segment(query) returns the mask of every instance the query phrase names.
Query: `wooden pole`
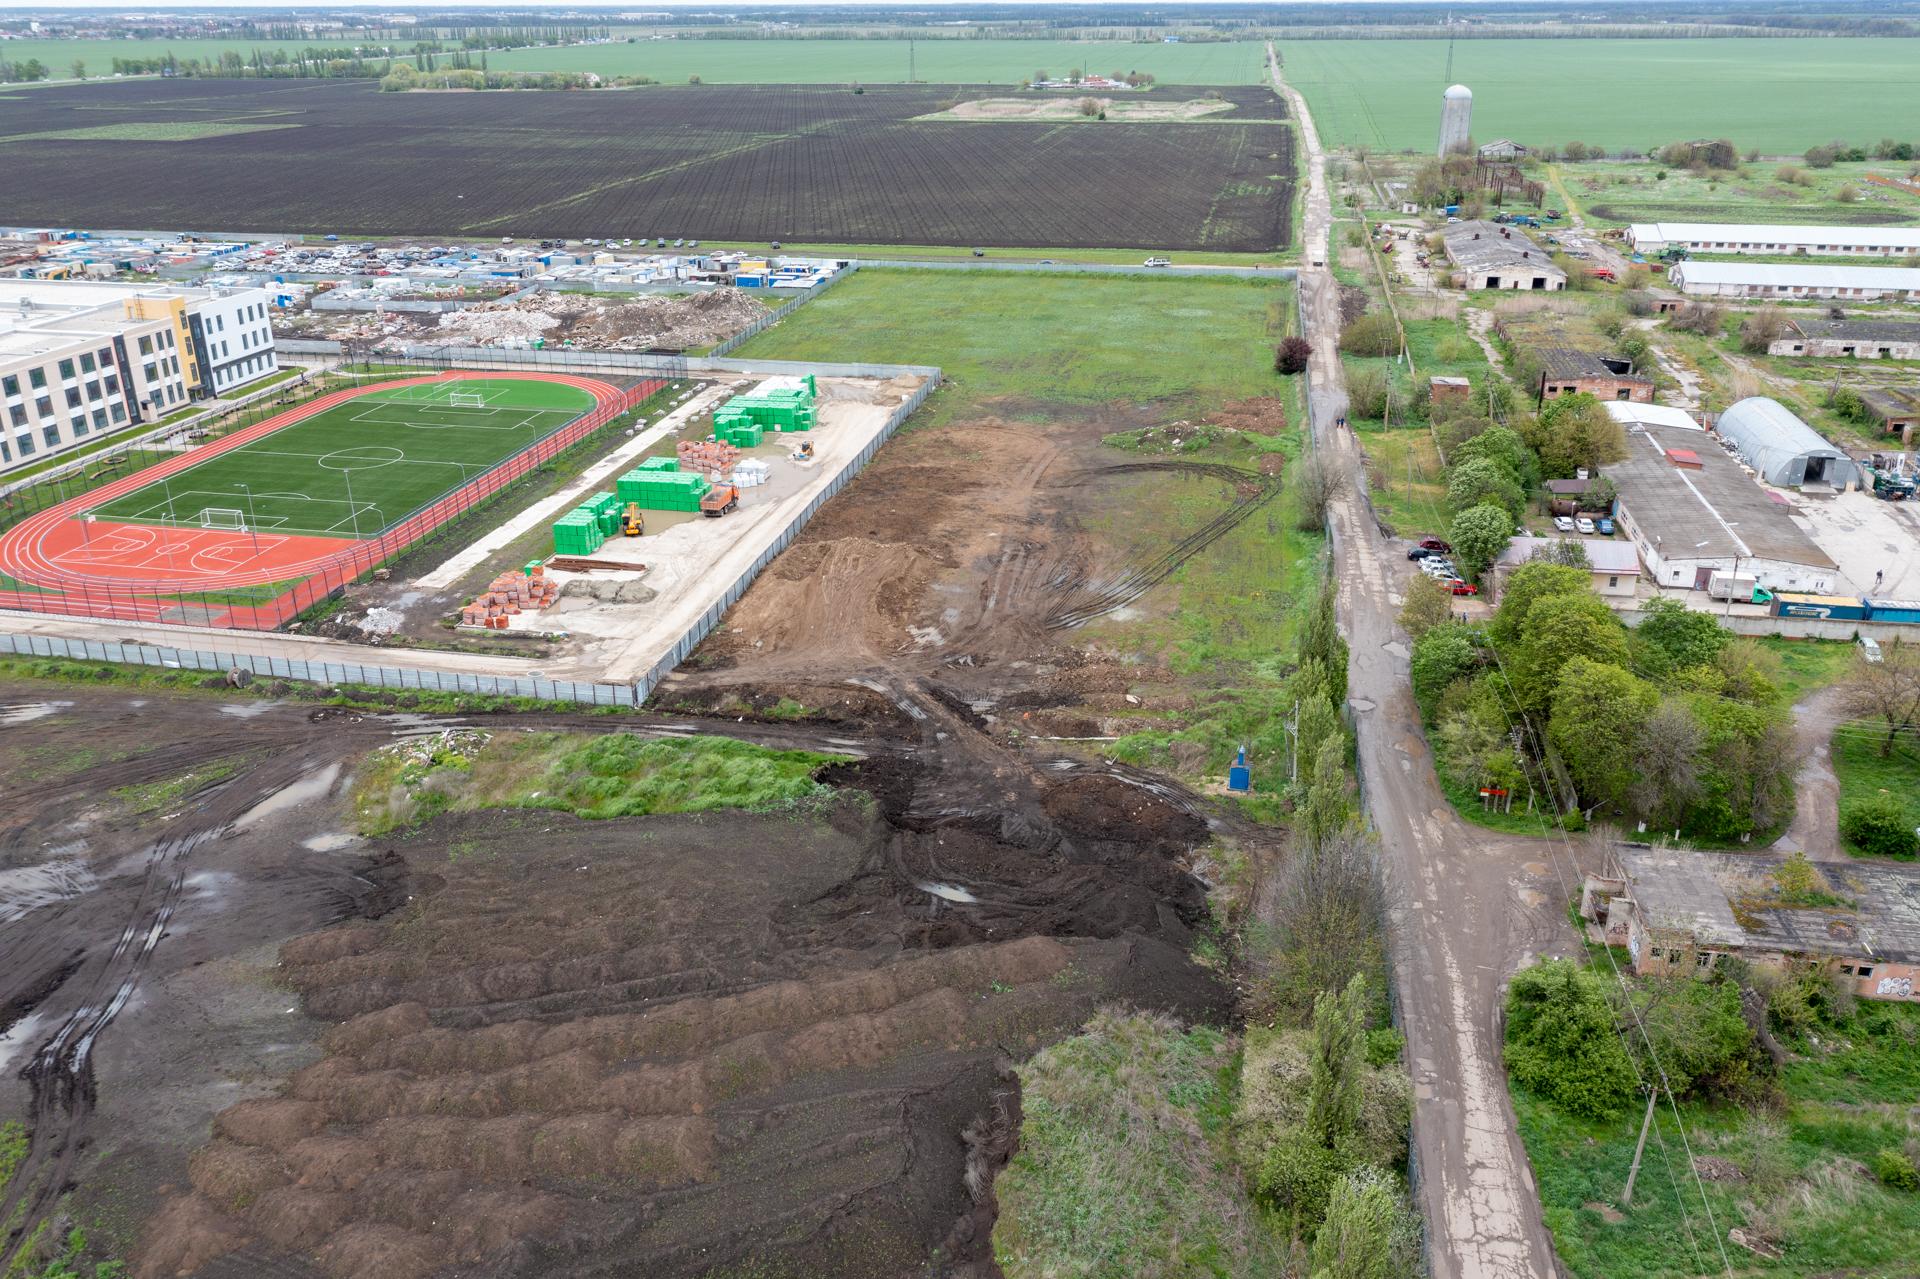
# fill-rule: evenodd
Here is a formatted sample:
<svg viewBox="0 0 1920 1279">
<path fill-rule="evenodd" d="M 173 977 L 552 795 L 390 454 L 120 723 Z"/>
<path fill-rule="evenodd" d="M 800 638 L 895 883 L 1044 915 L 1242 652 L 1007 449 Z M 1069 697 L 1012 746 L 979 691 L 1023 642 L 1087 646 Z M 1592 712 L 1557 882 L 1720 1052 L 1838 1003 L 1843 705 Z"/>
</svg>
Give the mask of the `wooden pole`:
<svg viewBox="0 0 1920 1279">
<path fill-rule="evenodd" d="M 1622 1208 L 1631 1206 L 1634 1187 L 1658 1097 L 1658 1090 L 1650 1090 L 1647 1108 L 1638 1140 L 1629 1175 L 1621 1200 Z"/>
</svg>

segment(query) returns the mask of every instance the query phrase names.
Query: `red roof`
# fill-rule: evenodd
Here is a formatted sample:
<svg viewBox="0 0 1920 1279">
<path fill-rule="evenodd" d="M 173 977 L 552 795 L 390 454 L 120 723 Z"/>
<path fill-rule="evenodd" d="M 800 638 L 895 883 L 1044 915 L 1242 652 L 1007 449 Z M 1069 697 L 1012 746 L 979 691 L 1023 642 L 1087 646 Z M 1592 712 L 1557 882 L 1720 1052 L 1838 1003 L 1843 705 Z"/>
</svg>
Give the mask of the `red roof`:
<svg viewBox="0 0 1920 1279">
<path fill-rule="evenodd" d="M 1694 451 L 1686 449 L 1673 449 L 1668 451 L 1669 458 L 1675 466 L 1697 469 L 1701 468 L 1702 464 L 1698 455 Z"/>
</svg>

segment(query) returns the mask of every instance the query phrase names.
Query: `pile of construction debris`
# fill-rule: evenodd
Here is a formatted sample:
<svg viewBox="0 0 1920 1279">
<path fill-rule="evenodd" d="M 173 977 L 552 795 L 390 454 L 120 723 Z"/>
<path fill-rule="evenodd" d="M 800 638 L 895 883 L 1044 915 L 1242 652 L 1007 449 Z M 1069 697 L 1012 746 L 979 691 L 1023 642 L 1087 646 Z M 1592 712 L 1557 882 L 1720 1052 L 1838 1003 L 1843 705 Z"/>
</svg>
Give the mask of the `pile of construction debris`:
<svg viewBox="0 0 1920 1279">
<path fill-rule="evenodd" d="M 484 302 L 441 313 L 312 311 L 276 326 L 291 335 L 339 340 L 417 342 L 519 347 L 534 345 L 601 351 L 689 350 L 709 347 L 735 334 L 767 313 L 764 305 L 745 292 L 731 287 L 686 294 L 639 294 L 624 299 L 544 290 L 504 302 Z"/>
</svg>

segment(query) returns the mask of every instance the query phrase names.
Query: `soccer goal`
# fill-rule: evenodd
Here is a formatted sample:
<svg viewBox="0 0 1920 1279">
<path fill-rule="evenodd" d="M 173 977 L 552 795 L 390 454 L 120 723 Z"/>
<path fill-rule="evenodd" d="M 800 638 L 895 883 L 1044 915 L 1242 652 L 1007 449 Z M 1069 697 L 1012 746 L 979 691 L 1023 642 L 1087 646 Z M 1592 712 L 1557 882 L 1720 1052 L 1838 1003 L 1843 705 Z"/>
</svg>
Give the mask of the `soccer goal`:
<svg viewBox="0 0 1920 1279">
<path fill-rule="evenodd" d="M 457 407 L 486 408 L 485 394 L 473 392 L 450 392 L 448 396 L 448 405 Z"/>
<path fill-rule="evenodd" d="M 232 508 L 203 508 L 200 513 L 200 527 L 208 529 L 246 532 L 244 511 Z"/>
</svg>

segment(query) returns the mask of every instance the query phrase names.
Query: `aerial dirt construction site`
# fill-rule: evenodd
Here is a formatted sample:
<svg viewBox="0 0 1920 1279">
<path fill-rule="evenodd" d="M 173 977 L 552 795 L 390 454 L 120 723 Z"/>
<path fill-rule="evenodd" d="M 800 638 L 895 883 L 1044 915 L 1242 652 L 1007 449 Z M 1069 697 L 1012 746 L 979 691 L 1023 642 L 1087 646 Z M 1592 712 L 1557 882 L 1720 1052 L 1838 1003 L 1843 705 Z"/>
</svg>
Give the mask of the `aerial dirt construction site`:
<svg viewBox="0 0 1920 1279">
<path fill-rule="evenodd" d="M 1110 762 L 1081 740 L 1128 732 L 1127 714 L 1190 697 L 1163 663 L 1105 640 L 1103 621 L 1171 612 L 1152 589 L 1251 520 L 1273 520 L 1280 454 L 1243 469 L 1120 451 L 1103 439 L 1160 420 L 1120 406 L 1046 424 L 991 414 L 887 438 L 928 387 L 926 376 L 525 377 L 473 371 L 371 378 L 18 519 L 0 544 L 20 597 L 52 626 L 188 621 L 199 644 L 250 652 L 292 588 L 269 546 L 380 547 L 385 567 L 332 591 L 334 611 L 278 638 L 355 653 L 407 650 L 563 679 L 642 682 L 644 709 L 475 711 L 234 671 L 52 692 L 15 684 L 0 715 L 0 765 L 9 781 L 0 876 L 2 1082 L 10 1112 L 29 1116 L 21 1161 L 5 1192 L 6 1263 L 76 1216 L 117 1222 L 133 1276 L 425 1279 L 430 1276 L 993 1275 L 994 1182 L 1020 1127 L 1019 1062 L 1114 1003 L 1206 1022 L 1229 1016 L 1233 987 L 1192 955 L 1224 857 L 1267 858 L 1263 829 L 1160 776 Z M 532 477 L 491 505 L 422 516 L 505 465 Z M 604 412 L 581 453 L 550 445 Z M 330 414 L 327 439 L 302 443 L 315 414 Z"/>
</svg>

